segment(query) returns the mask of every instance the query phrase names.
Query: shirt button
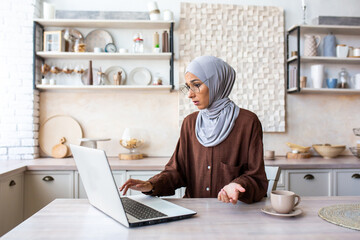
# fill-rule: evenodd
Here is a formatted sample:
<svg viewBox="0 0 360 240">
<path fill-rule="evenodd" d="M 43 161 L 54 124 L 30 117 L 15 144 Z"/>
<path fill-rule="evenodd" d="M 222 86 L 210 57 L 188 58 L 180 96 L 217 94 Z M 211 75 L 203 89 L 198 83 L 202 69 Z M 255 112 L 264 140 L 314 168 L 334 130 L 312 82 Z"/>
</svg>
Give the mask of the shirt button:
<svg viewBox="0 0 360 240">
<path fill-rule="evenodd" d="M 209 169 L 211 169 L 211 166 L 206 167 Z"/>
<path fill-rule="evenodd" d="M 211 189 L 208 187 L 207 186 L 206 191 L 209 191 Z"/>
</svg>

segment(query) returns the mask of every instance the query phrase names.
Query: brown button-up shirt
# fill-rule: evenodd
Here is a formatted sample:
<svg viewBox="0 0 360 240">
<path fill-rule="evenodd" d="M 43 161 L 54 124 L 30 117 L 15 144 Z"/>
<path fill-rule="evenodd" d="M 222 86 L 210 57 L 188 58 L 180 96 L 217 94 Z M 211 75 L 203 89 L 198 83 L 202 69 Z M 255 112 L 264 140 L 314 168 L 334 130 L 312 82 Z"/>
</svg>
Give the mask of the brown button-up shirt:
<svg viewBox="0 0 360 240">
<path fill-rule="evenodd" d="M 262 128 L 260 122 L 255 114 L 245 109 L 240 109 L 240 113 L 230 134 L 223 142 L 214 147 L 205 147 L 200 144 L 195 135 L 195 124 L 198 112 L 192 113 L 184 119 L 181 130 L 180 137 L 173 155 L 165 167 L 165 170 L 148 180 L 155 186 L 151 195 L 160 196 L 173 195 L 176 189 L 182 187 L 186 187 L 186 192 L 184 197 L 203 198 L 210 198 L 217 197 L 219 191 L 226 185 L 232 182 L 237 183 L 246 189 L 246 192 L 240 193 L 239 200 L 249 203 L 261 200 L 266 194 L 268 183 L 265 172 L 263 157 Z"/>
</svg>

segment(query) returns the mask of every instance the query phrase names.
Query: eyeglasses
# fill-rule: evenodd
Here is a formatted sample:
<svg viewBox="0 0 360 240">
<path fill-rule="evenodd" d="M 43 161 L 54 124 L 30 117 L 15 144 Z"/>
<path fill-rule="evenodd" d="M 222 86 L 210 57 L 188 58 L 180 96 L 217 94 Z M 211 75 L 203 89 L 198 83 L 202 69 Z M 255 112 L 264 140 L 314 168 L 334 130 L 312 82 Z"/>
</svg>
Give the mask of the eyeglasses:
<svg viewBox="0 0 360 240">
<path fill-rule="evenodd" d="M 190 90 L 194 92 L 194 93 L 198 93 L 200 92 L 200 88 L 202 84 L 204 84 L 207 80 L 201 83 L 196 83 L 192 85 L 192 83 L 189 87 L 187 84 L 181 85 L 179 89 L 181 90 L 184 95 L 188 95 L 188 94 Z"/>
</svg>

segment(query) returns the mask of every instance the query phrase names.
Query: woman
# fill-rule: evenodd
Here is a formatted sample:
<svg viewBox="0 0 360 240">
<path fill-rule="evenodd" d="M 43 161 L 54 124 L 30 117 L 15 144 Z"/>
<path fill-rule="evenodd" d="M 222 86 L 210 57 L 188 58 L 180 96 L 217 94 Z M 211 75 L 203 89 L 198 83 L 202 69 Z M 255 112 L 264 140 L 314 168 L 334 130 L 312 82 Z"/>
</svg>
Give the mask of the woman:
<svg viewBox="0 0 360 240">
<path fill-rule="evenodd" d="M 235 82 L 235 70 L 229 65 L 220 59 L 212 56 L 201 56 L 192 61 L 187 68 L 185 76 L 186 84 L 182 89 L 197 107 L 201 111 L 192 113 L 184 119 L 181 129 L 180 137 L 173 155 L 165 167 L 165 170 L 146 181 L 130 179 L 119 189 L 125 194 L 129 188 L 141 191 L 145 194 L 156 196 L 164 196 L 173 195 L 178 187 L 186 187 L 185 197 L 204 198 L 216 197 L 223 202 L 236 204 L 237 200 L 249 203 L 259 201 L 265 196 L 268 184 L 264 168 L 262 136 L 262 128 L 260 122 L 255 114 L 247 110 L 238 108 L 228 97 Z"/>
</svg>

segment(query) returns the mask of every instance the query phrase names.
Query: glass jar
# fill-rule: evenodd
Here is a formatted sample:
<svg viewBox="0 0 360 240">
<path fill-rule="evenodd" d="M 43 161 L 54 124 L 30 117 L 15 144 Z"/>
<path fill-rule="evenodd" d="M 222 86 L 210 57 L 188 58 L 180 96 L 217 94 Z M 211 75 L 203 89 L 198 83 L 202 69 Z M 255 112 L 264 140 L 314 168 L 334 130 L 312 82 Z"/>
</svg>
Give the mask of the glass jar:
<svg viewBox="0 0 360 240">
<path fill-rule="evenodd" d="M 133 52 L 136 53 L 143 53 L 144 51 L 144 47 L 143 40 L 141 34 L 142 33 L 138 33 L 134 35 L 133 42 L 134 40 L 133 48 Z"/>
<path fill-rule="evenodd" d="M 339 73 L 339 81 L 338 88 L 348 88 L 348 85 L 349 75 L 345 68 L 341 68 L 341 71 Z"/>
<path fill-rule="evenodd" d="M 85 52 L 86 50 L 86 45 L 83 41 L 83 39 L 77 39 L 75 43 L 74 50 L 76 52 Z"/>
</svg>

